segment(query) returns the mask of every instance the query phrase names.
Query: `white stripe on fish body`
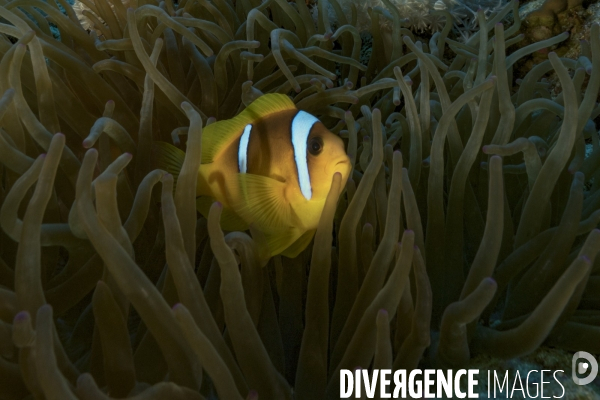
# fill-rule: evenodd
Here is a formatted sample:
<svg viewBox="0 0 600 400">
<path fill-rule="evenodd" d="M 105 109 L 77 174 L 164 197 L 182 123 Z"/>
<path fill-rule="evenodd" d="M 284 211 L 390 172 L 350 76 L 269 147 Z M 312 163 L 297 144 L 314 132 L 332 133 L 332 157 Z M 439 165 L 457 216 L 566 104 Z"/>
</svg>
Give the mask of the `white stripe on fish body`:
<svg viewBox="0 0 600 400">
<path fill-rule="evenodd" d="M 298 174 L 299 186 L 304 197 L 308 200 L 310 200 L 312 196 L 312 191 L 310 179 L 307 162 L 307 140 L 310 132 L 313 126 L 318 120 L 317 118 L 303 111 L 299 111 L 293 119 L 291 127 L 291 137 Z"/>
<path fill-rule="evenodd" d="M 246 173 L 248 165 L 248 149 L 251 131 L 253 126 L 249 123 L 245 128 L 240 140 L 238 151 L 238 165 L 240 173 Z"/>
</svg>

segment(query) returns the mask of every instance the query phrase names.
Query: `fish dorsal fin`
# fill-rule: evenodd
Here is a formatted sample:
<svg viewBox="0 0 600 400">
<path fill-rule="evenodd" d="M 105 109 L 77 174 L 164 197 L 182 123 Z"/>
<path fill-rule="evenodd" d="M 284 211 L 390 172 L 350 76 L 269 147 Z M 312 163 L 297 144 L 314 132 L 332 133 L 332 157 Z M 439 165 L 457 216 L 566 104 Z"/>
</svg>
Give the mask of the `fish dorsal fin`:
<svg viewBox="0 0 600 400">
<path fill-rule="evenodd" d="M 238 137 L 240 136 L 246 126 L 261 118 L 277 112 L 296 109 L 295 105 L 287 95 L 274 93 L 272 94 L 266 94 L 258 98 L 239 114 L 235 117 L 230 119 L 217 122 L 206 127 L 202 135 L 202 163 L 205 164 L 213 162 L 214 157 L 225 147 Z"/>
<path fill-rule="evenodd" d="M 280 254 L 284 256 L 290 258 L 294 258 L 298 256 L 310 243 L 316 231 L 315 229 L 307 231 L 288 247 Z"/>
<path fill-rule="evenodd" d="M 176 183 L 184 161 L 185 153 L 178 148 L 168 143 L 158 141 L 153 144 L 153 150 L 155 158 L 155 167 L 163 170 L 174 176 L 174 183 Z"/>
<path fill-rule="evenodd" d="M 220 225 L 223 231 L 244 231 L 248 229 L 249 225 L 241 218 L 231 210 L 227 208 L 223 208 L 220 220 Z M 206 196 L 201 196 L 196 199 L 196 208 L 204 217 L 208 219 L 209 210 L 212 204 L 215 200 L 213 198 Z"/>
<path fill-rule="evenodd" d="M 286 229 L 294 225 L 293 212 L 290 205 L 285 196 L 286 184 L 271 178 L 259 175 L 251 174 L 237 174 L 238 177 L 237 182 L 239 186 L 233 190 L 240 190 L 239 196 L 234 196 L 238 199 L 232 203 L 232 207 L 237 214 L 249 223 L 255 223 L 256 227 L 261 231 Z"/>
</svg>

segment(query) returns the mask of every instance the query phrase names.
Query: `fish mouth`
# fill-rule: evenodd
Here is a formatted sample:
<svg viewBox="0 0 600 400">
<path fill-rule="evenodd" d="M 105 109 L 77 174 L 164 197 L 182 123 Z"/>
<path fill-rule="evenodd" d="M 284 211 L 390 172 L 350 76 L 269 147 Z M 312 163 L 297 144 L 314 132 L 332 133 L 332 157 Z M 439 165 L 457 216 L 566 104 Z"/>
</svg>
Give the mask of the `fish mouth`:
<svg viewBox="0 0 600 400">
<path fill-rule="evenodd" d="M 340 172 L 345 179 L 348 175 L 351 167 L 350 161 L 347 159 L 343 159 L 335 163 L 333 168 L 335 172 Z"/>
<path fill-rule="evenodd" d="M 345 159 L 343 159 L 337 162 L 334 166 L 337 166 L 341 164 L 348 164 L 349 166 L 350 162 L 347 158 Z"/>
</svg>

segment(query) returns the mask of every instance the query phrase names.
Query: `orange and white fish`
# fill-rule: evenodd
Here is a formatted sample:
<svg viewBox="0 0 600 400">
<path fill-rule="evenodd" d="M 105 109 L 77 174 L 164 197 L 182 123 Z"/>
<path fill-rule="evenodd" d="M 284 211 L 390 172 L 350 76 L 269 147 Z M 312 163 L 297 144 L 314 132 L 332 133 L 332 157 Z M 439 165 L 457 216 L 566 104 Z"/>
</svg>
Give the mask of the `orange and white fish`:
<svg viewBox="0 0 600 400">
<path fill-rule="evenodd" d="M 199 197 L 197 201 L 198 210 L 206 217 L 212 201 L 219 201 L 224 206 L 220 224 L 224 230 L 246 230 L 251 223 L 265 235 L 271 255 L 281 254 L 293 258 L 307 247 L 315 232 L 335 173 L 342 173 L 342 189 L 352 168 L 341 139 L 326 128 L 317 118 L 306 112 L 298 110 L 285 94 L 266 94 L 256 100 L 236 117 L 211 124 L 204 129 L 202 136 L 202 163 L 198 172 L 197 193 Z M 158 143 L 158 166 L 177 177 L 183 162 L 184 152 L 167 143 Z"/>
</svg>

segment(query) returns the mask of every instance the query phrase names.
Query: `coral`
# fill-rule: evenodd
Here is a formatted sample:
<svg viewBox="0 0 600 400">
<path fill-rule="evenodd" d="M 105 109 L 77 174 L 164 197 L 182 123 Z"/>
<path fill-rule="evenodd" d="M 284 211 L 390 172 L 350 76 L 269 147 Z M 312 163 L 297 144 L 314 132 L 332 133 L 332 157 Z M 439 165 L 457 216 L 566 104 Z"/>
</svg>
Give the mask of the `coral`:
<svg viewBox="0 0 600 400">
<path fill-rule="evenodd" d="M 574 49 L 577 49 L 577 54 L 569 54 L 569 58 L 578 57 L 581 53 L 581 46 L 579 41 L 583 39 L 589 40 L 589 27 L 586 27 L 586 20 L 590 14 L 587 8 L 588 3 L 581 0 L 547 0 L 545 1 L 528 8 L 527 12 L 523 12 L 524 16 L 523 32 L 525 36 L 521 45 L 525 45 L 547 39 L 562 32 L 570 32 L 570 40 L 547 49 L 543 49 L 533 54 L 531 62 L 527 63 L 526 68 L 531 68 L 531 65 L 538 63 L 546 59 L 549 51 L 554 51 L 561 55 L 572 53 Z"/>
<path fill-rule="evenodd" d="M 535 10 L 527 16 L 526 23 L 530 25 L 533 28 L 537 27 L 541 28 L 532 32 L 537 40 L 545 39 L 551 35 L 544 35 L 542 28 L 552 31 L 558 21 L 559 15 L 560 14 L 568 10 L 572 10 L 582 5 L 583 1 L 581 0 L 546 0 L 539 9 Z"/>
<path fill-rule="evenodd" d="M 321 0 L 315 26 L 306 1 L 200 0 L 131 2 L 128 9 L 119 1 L 83 1 L 91 24 L 87 32 L 70 4 L 34 0 L 17 0 L 0 5 L 0 161 L 2 168 L 0 259 L 0 398 L 106 399 L 111 398 L 156 399 L 337 399 L 339 369 L 447 367 L 466 366 L 473 357 L 507 359 L 531 354 L 543 343 L 567 350 L 600 353 L 599 304 L 600 145 L 593 120 L 600 114 L 596 100 L 600 84 L 600 26 L 594 25 L 585 56 L 573 61 L 552 53 L 516 83 L 511 77 L 515 63 L 527 55 L 566 39 L 563 34 L 507 52 L 519 39 L 520 17 L 507 29 L 499 22 L 518 8 L 515 0 L 493 16 L 477 11 L 478 29 L 464 44 L 447 38 L 454 22 L 447 11 L 443 27 L 426 42 L 417 41 L 394 7 L 371 12 L 373 49 L 365 67 L 356 12 L 348 20 L 337 0 Z M 196 213 L 195 192 L 204 126 L 234 116 L 259 96 L 272 91 L 291 95 L 298 108 L 312 113 L 345 140 L 354 172 L 339 197 L 340 176 L 335 174 L 313 244 L 295 259 L 265 254 L 264 234 L 253 227 L 247 232 L 222 232 L 219 223 L 222 205 L 213 203 L 207 220 Z M 153 142 L 168 141 L 187 151 L 179 176 L 153 168 Z M 393 21 L 387 50 L 378 17 L 382 16 Z M 544 75 L 555 70 L 560 92 L 553 97 Z M 333 28 L 326 10 L 330 4 L 339 24 Z M 53 37 L 48 19 L 60 29 L 60 38 Z M 584 143 L 591 138 L 593 151 L 586 159 Z"/>
<path fill-rule="evenodd" d="M 392 32 L 393 14 L 397 12 L 402 19 L 403 26 L 415 32 L 425 32 L 434 33 L 443 29 L 445 20 L 453 20 L 453 32 L 465 42 L 478 28 L 477 13 L 480 8 L 487 17 L 498 13 L 507 3 L 503 0 L 488 0 L 484 1 L 458 0 L 373 0 L 366 1 L 352 0 L 345 0 L 340 2 L 348 17 L 352 12 L 358 15 L 357 26 L 360 31 L 368 30 L 374 17 L 372 13 L 380 14 L 379 21 L 385 32 Z"/>
</svg>

